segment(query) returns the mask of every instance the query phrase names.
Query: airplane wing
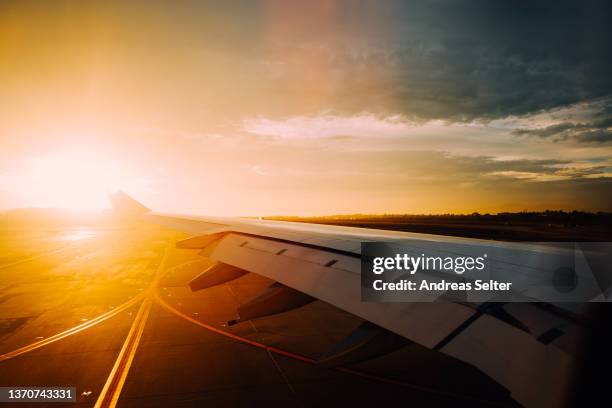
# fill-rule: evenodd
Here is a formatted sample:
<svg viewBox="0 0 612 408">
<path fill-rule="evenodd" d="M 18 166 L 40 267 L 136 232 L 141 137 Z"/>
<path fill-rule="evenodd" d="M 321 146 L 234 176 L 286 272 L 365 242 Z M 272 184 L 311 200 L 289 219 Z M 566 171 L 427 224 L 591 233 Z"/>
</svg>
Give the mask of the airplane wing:
<svg viewBox="0 0 612 408">
<path fill-rule="evenodd" d="M 367 322 L 320 360 L 323 365 L 343 365 L 367 359 L 389 352 L 410 341 L 457 358 L 478 368 L 509 390 L 513 399 L 526 406 L 561 406 L 575 365 L 574 348 L 586 324 L 580 313 L 545 303 L 475 303 L 446 301 L 426 303 L 382 303 L 361 301 L 360 259 L 361 242 L 399 242 L 403 243 L 436 242 L 451 245 L 468 243 L 484 247 L 507 246 L 520 249 L 529 245 L 462 238 L 358 228 L 248 219 L 184 216 L 155 213 L 123 193 L 117 193 L 110 198 L 117 212 L 191 234 L 191 238 L 176 243 L 178 248 L 197 249 L 217 264 L 193 279 L 190 285 L 193 290 L 203 289 L 235 279 L 247 273 L 256 273 L 277 282 L 264 292 L 241 306 L 238 311 L 240 317 L 231 324 L 289 310 L 318 299 L 363 318 Z"/>
</svg>

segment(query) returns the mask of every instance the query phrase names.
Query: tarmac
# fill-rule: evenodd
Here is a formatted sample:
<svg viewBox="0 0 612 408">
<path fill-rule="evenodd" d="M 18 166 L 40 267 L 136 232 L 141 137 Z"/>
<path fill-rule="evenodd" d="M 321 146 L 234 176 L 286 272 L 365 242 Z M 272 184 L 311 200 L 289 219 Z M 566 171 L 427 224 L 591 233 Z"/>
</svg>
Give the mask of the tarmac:
<svg viewBox="0 0 612 408">
<path fill-rule="evenodd" d="M 320 301 L 289 312 L 242 323 L 229 327 L 224 323 L 237 317 L 237 306 L 272 283 L 261 276 L 248 274 L 232 282 L 192 293 L 186 283 L 212 263 L 199 256 L 196 251 L 174 249 L 174 242 L 184 236 L 158 228 L 131 225 L 124 228 L 56 229 L 42 233 L 34 229 L 0 230 L 2 251 L 0 267 L 0 386 L 71 386 L 77 389 L 77 403 L 21 403 L 16 406 L 167 407 L 213 406 L 218 407 L 273 406 L 304 406 L 402 404 L 424 407 L 457 406 L 515 406 L 505 390 L 473 367 L 415 344 L 378 358 L 350 366 L 332 369 L 319 367 L 313 362 L 362 323 L 360 319 Z"/>
</svg>

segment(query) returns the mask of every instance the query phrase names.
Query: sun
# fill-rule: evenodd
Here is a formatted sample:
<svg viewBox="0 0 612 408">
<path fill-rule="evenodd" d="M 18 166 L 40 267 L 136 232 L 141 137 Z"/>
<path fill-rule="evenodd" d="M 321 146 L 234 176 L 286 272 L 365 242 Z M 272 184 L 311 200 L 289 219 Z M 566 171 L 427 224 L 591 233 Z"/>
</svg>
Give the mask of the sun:
<svg viewBox="0 0 612 408">
<path fill-rule="evenodd" d="M 81 149 L 51 152 L 31 158 L 24 163 L 25 183 L 23 187 L 28 189 L 29 194 L 35 197 L 36 206 L 66 208 L 76 210 L 96 210 L 108 207 L 107 194 L 122 188 L 122 184 L 125 180 L 120 164 L 112 159 L 105 157 L 103 153 L 95 150 Z"/>
</svg>

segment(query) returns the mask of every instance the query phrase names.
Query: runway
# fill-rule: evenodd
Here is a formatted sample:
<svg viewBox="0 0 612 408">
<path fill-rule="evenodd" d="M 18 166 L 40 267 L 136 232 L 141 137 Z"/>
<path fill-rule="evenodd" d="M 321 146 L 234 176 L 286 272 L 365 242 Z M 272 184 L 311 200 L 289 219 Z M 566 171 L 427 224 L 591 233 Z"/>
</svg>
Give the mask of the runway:
<svg viewBox="0 0 612 408">
<path fill-rule="evenodd" d="M 251 273 L 224 285 L 193 293 L 185 284 L 209 265 L 209 261 L 198 256 L 197 252 L 174 249 L 173 242 L 181 237 L 172 232 L 150 227 L 136 226 L 110 228 L 106 227 L 86 230 L 57 230 L 36 244 L 45 250 L 17 248 L 27 242 L 28 231 L 4 254 L 19 253 L 17 259 L 2 259 L 0 266 L 0 386 L 76 386 L 78 401 L 64 406 L 112 407 L 223 406 L 289 405 L 306 406 L 340 404 L 373 404 L 405 402 L 421 406 L 512 406 L 512 402 L 502 388 L 471 367 L 416 345 L 411 345 L 375 360 L 336 369 L 318 368 L 313 362 L 361 323 L 358 318 L 318 301 L 294 311 L 228 327 L 224 323 L 235 318 L 237 306 L 269 284 L 269 280 Z M 81 233 L 84 238 L 67 242 L 56 238 Z M 2 244 L 6 246 L 15 232 L 2 231 Z"/>
</svg>

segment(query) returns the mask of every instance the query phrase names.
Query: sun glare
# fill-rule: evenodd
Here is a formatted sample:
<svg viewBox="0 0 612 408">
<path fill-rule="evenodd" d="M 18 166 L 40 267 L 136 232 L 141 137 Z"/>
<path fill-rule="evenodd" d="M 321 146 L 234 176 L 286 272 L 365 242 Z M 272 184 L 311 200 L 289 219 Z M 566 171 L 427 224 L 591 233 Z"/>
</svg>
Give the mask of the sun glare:
<svg viewBox="0 0 612 408">
<path fill-rule="evenodd" d="M 102 156 L 99 152 L 86 150 L 72 150 L 52 153 L 32 158 L 25 163 L 26 182 L 30 190 L 38 196 L 36 202 L 41 203 L 41 206 L 67 208 L 77 210 L 94 210 L 108 207 L 107 194 L 121 188 L 121 172 L 118 164 Z"/>
<path fill-rule="evenodd" d="M 96 236 L 96 231 L 92 229 L 93 230 L 87 229 L 81 229 L 77 229 L 71 230 L 64 234 L 58 237 L 57 240 L 62 241 L 78 241 L 92 238 Z"/>
</svg>

